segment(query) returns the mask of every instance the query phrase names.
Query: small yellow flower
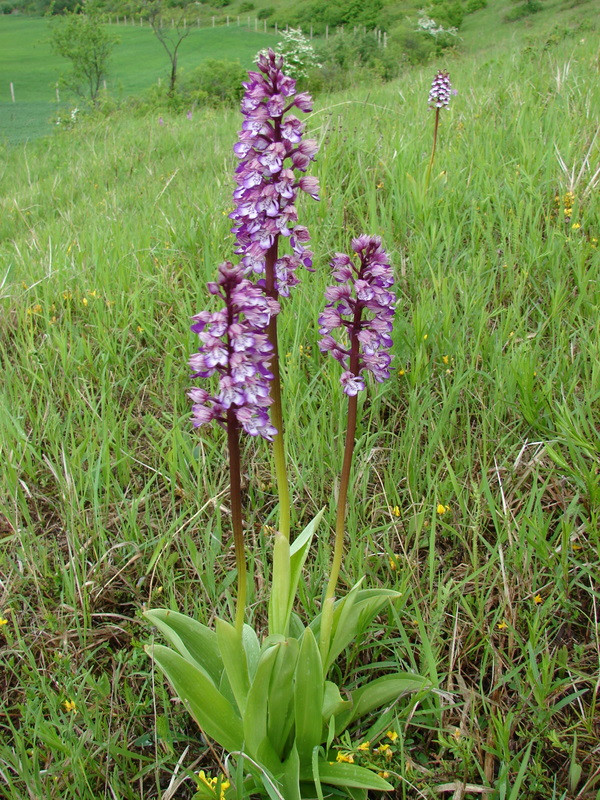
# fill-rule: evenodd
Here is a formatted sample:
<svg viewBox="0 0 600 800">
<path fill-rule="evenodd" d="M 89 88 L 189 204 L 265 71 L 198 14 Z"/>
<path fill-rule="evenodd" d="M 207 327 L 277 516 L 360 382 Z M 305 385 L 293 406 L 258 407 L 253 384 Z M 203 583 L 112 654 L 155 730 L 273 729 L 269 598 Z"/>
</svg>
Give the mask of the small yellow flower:
<svg viewBox="0 0 600 800">
<path fill-rule="evenodd" d="M 497 624 L 497 628 L 500 630 L 503 630 L 509 627 L 506 621 L 504 620 Z"/>
<path fill-rule="evenodd" d="M 389 773 L 385 771 L 381 771 L 383 772 L 378 772 L 379 777 L 386 779 L 389 777 Z"/>
<path fill-rule="evenodd" d="M 71 713 L 76 712 L 77 708 L 75 701 L 71 700 L 65 700 L 63 703 L 63 707 L 66 712 L 70 712 Z"/>
<path fill-rule="evenodd" d="M 384 187 L 384 183 L 383 182 L 379 182 L 376 187 L 378 189 L 382 189 Z"/>
<path fill-rule="evenodd" d="M 437 504 L 436 510 L 438 515 L 442 515 L 446 513 L 450 510 L 450 507 L 446 505 L 446 506 L 440 503 Z"/>
<path fill-rule="evenodd" d="M 428 334 L 425 334 L 423 337 L 423 341 L 426 341 L 428 338 Z"/>
<path fill-rule="evenodd" d="M 89 305 L 88 304 L 88 300 L 87 297 L 84 297 L 82 300 L 82 304 L 85 306 Z"/>
<path fill-rule="evenodd" d="M 8 619 L 4 618 L 5 617 L 0 616 L 0 627 L 1 627 L 8 624 Z"/>
<path fill-rule="evenodd" d="M 543 602 L 543 598 L 542 597 L 539 593 L 535 595 L 533 599 L 534 603 L 538 605 L 542 603 Z"/>
<path fill-rule="evenodd" d="M 399 369 L 398 371 L 398 375 L 401 377 L 405 375 L 405 370 L 403 369 Z"/>
<path fill-rule="evenodd" d="M 394 558 L 390 557 L 389 562 L 390 569 L 393 571 L 396 571 L 398 566 L 396 561 Z"/>
<path fill-rule="evenodd" d="M 350 764 L 354 763 L 354 757 L 352 753 L 338 752 L 336 757 L 336 761 L 339 762 L 350 763 Z"/>
<path fill-rule="evenodd" d="M 581 228 L 581 224 L 579 223 L 573 223 L 571 227 L 572 227 L 573 230 L 577 230 L 577 229 Z"/>
<path fill-rule="evenodd" d="M 385 752 L 390 750 L 390 745 L 386 743 L 381 743 L 375 752 L 380 753 L 385 753 Z"/>
<path fill-rule="evenodd" d="M 398 737 L 398 733 L 396 731 L 388 730 L 386 734 L 386 737 L 390 739 L 394 743 Z"/>
<path fill-rule="evenodd" d="M 443 363 L 446 365 L 450 364 L 449 363 L 449 357 L 448 355 L 444 355 L 442 358 Z"/>
<path fill-rule="evenodd" d="M 393 516 L 399 517 L 401 514 L 401 512 L 399 506 L 398 507 L 397 505 L 393 507 L 392 512 L 391 512 Z"/>
<path fill-rule="evenodd" d="M 461 738 L 461 732 L 459 728 L 455 728 L 453 732 L 452 733 L 453 739 L 454 737 L 457 741 L 458 740 Z"/>
<path fill-rule="evenodd" d="M 143 332 L 143 328 L 139 325 L 137 327 L 137 331 L 138 333 L 142 333 Z"/>
<path fill-rule="evenodd" d="M 362 751 L 368 751 L 370 747 L 370 741 L 366 741 L 357 746 L 357 750 Z"/>
</svg>

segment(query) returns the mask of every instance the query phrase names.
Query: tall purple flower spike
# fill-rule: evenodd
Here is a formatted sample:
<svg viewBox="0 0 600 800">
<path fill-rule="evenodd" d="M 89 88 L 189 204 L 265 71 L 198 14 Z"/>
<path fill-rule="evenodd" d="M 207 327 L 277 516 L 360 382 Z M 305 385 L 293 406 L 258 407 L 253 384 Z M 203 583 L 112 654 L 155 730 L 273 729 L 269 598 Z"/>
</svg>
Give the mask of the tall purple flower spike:
<svg viewBox="0 0 600 800">
<path fill-rule="evenodd" d="M 305 172 L 316 154 L 318 147 L 315 140 L 301 140 L 305 125 L 296 116 L 287 113 L 294 107 L 305 113 L 312 110 L 312 98 L 306 93 L 295 94 L 296 82 L 282 72 L 283 59 L 270 50 L 259 55 L 257 65 L 260 72 L 249 72 L 240 109 L 245 118 L 234 151 L 240 162 L 235 172 L 234 211 L 230 214 L 237 243 L 236 251 L 247 271 L 264 275 L 266 253 L 276 245 L 281 235 L 290 239 L 292 254 L 277 257 L 275 264 L 276 292 L 288 297 L 290 288 L 299 283 L 295 272 L 299 266 L 312 268 L 312 253 L 305 247 L 310 238 L 307 228 L 297 224 L 296 196 L 299 189 L 318 199 L 319 186 L 316 177 L 304 176 L 297 179 L 294 170 Z"/>
<path fill-rule="evenodd" d="M 396 300 L 396 296 L 390 289 L 394 282 L 393 272 L 379 238 L 362 235 L 352 241 L 352 248 L 359 258 L 358 267 L 347 254 L 337 253 L 331 262 L 334 277 L 338 284 L 326 288 L 325 297 L 329 301 L 319 319 L 321 338 L 319 345 L 321 352 L 328 352 L 346 368 L 340 379 L 345 394 L 353 396 L 366 387 L 362 373 L 371 371 L 376 381 L 381 382 L 389 377 L 391 357 L 388 351 L 392 343 L 390 335 Z M 344 347 L 330 334 L 338 328 L 348 330 L 349 347 Z"/>
<path fill-rule="evenodd" d="M 279 303 L 265 295 L 261 289 L 245 278 L 243 267 L 226 262 L 219 266 L 218 282 L 206 284 L 209 292 L 222 298 L 226 307 L 218 312 L 203 311 L 193 317 L 195 322 L 190 329 L 198 334 L 201 344 L 198 352 L 192 355 L 189 361 L 193 377 L 208 378 L 215 374 L 219 375 L 219 391 L 214 395 L 201 388 L 193 387 L 188 394 L 193 402 L 193 424 L 197 427 L 215 420 L 222 425 L 226 424 L 228 411 L 232 410 L 239 425 L 249 434 L 271 440 L 277 431 L 270 423 L 267 409 L 271 402 L 268 383 L 273 377 L 268 367 L 274 350 L 264 331 L 271 317 L 279 312 Z"/>
<path fill-rule="evenodd" d="M 457 90 L 452 88 L 449 77 L 449 73 L 445 71 L 438 71 L 432 83 L 429 95 L 428 102 L 430 108 L 440 108 L 449 106 L 450 95 L 457 95 Z"/>
</svg>

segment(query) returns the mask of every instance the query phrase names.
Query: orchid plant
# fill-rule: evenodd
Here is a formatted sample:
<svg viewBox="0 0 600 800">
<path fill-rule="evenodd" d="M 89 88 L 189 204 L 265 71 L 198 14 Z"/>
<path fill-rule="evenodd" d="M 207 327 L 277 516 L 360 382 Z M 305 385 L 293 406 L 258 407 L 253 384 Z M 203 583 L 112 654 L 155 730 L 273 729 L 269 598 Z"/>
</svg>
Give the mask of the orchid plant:
<svg viewBox="0 0 600 800">
<path fill-rule="evenodd" d="M 440 113 L 442 108 L 449 108 L 450 95 L 457 95 L 457 90 L 452 88 L 448 72 L 440 70 L 435 75 L 428 97 L 429 109 L 435 110 L 434 128 L 432 150 L 428 166 L 426 177 L 426 184 L 428 186 L 436 152 Z"/>
<path fill-rule="evenodd" d="M 401 695 L 426 688 L 425 678 L 401 671 L 366 681 L 350 693 L 329 679 L 330 668 L 361 630 L 398 594 L 392 590 L 361 588 L 360 581 L 342 598 L 335 597 L 343 553 L 345 518 L 360 392 L 364 390 L 369 372 L 377 382 L 389 378 L 392 319 L 396 302 L 392 269 L 379 237 L 360 236 L 352 242 L 353 256 L 337 253 L 331 263 L 335 283 L 326 290 L 327 305 L 319 317 L 322 352 L 329 352 L 342 366 L 341 384 L 348 399 L 348 421 L 339 492 L 333 557 L 320 613 L 306 625 L 294 611 L 296 592 L 311 543 L 323 515 L 323 510 L 291 541 L 291 502 L 286 466 L 277 327 L 282 301 L 299 281 L 297 270 L 301 265 L 312 271 L 308 229 L 298 224 L 295 202 L 299 190 L 318 200 L 318 180 L 304 174 L 317 153 L 316 141 L 303 139 L 304 125 L 291 111 L 310 112 L 313 103 L 307 93 L 296 93 L 294 80 L 284 74 L 282 59 L 271 51 L 258 56 L 258 71 L 250 73 L 241 107 L 245 119 L 234 151 L 239 159 L 232 216 L 239 264 L 221 263 L 216 282 L 208 284 L 209 293 L 221 299 L 222 309 L 197 313 L 192 329 L 199 336 L 200 348 L 189 360 L 195 378 L 216 380 L 216 389 L 191 388 L 194 426 L 217 423 L 226 430 L 229 456 L 231 511 L 237 571 L 235 620 L 216 619 L 214 630 L 183 614 L 165 609 L 147 610 L 146 616 L 162 633 L 171 646 L 153 645 L 147 649 L 205 735 L 215 740 L 239 765 L 229 780 L 201 777 L 197 798 L 256 796 L 297 800 L 334 795 L 366 799 L 368 790 L 388 791 L 393 787 L 376 772 L 335 758 L 332 744 L 343 731 L 376 709 L 395 702 Z M 262 638 L 246 621 L 246 564 L 240 483 L 240 434 L 245 433 L 272 442 L 279 499 L 278 531 L 274 534 L 272 583 L 268 607 L 268 633 Z M 255 283 L 247 275 L 257 273 Z"/>
</svg>

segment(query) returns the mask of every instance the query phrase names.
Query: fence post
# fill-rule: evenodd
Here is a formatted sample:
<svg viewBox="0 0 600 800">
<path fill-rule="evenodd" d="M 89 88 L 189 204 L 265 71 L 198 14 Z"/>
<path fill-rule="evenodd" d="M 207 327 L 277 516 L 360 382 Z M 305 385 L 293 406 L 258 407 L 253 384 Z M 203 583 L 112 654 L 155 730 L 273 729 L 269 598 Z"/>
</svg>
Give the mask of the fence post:
<svg viewBox="0 0 600 800">
<path fill-rule="evenodd" d="M 11 94 L 12 102 L 15 103 L 15 98 L 14 87 L 13 82 L 10 82 L 10 90 Z"/>
<path fill-rule="evenodd" d="M 212 20 L 212 27 L 215 27 L 215 18 L 213 15 Z"/>
<path fill-rule="evenodd" d="M 229 15 L 227 15 L 226 20 L 226 24 L 228 28 L 229 26 Z"/>
<path fill-rule="evenodd" d="M 326 30 L 325 32 L 326 36 L 326 40 L 328 40 L 329 36 L 329 26 L 330 25 L 326 24 Z"/>
<path fill-rule="evenodd" d="M 310 38 L 312 41 L 313 37 L 313 26 L 311 22 L 310 31 Z"/>
</svg>

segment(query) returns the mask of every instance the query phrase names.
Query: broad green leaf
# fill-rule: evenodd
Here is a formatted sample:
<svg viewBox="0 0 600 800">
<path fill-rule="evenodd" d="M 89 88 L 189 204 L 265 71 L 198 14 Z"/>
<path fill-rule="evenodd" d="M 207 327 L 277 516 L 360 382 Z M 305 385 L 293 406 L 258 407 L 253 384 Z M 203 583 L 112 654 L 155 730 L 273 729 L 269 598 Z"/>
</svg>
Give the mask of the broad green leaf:
<svg viewBox="0 0 600 800">
<path fill-rule="evenodd" d="M 341 696 L 338 686 L 334 683 L 329 681 L 325 681 L 324 686 L 324 692 L 322 714 L 323 723 L 327 725 L 331 717 L 338 715 L 341 711 L 351 709 L 352 703 Z"/>
<path fill-rule="evenodd" d="M 216 618 L 216 627 L 217 641 L 223 662 L 236 703 L 243 718 L 249 687 L 249 681 L 246 654 L 242 641 L 242 634 L 232 625 L 224 620 Z"/>
<path fill-rule="evenodd" d="M 209 675 L 215 685 L 219 684 L 223 666 L 219 651 L 215 632 L 197 621 L 181 613 L 166 609 L 153 609 L 145 612 L 144 616 L 157 627 L 174 648 L 185 658 L 192 661 Z"/>
<path fill-rule="evenodd" d="M 269 688 L 273 671 L 281 643 L 277 643 L 262 652 L 253 681 L 248 694 L 243 721 L 245 744 L 245 749 L 251 757 L 256 758 L 260 746 L 264 747 L 263 742 L 267 740 L 268 708 Z M 279 758 L 276 765 L 264 763 L 270 769 L 279 765 Z"/>
<path fill-rule="evenodd" d="M 375 772 L 360 766 L 343 762 L 337 762 L 331 763 L 324 759 L 319 759 L 318 766 L 320 783 L 343 787 L 350 787 L 383 791 L 393 790 L 392 786 Z M 302 765 L 300 776 L 301 780 L 311 780 L 309 768 Z"/>
<path fill-rule="evenodd" d="M 294 723 L 294 677 L 299 651 L 299 642 L 294 639 L 288 639 L 281 643 L 272 674 L 269 689 L 268 712 L 268 737 L 281 759 L 285 756 L 284 750 L 292 727 Z"/>
<path fill-rule="evenodd" d="M 295 717 L 295 739 L 301 764 L 311 762 L 313 748 L 321 743 L 322 735 L 323 679 L 321 658 L 315 637 L 310 628 L 306 628 L 300 644 L 300 650 L 296 667 L 294 707 Z"/>
<path fill-rule="evenodd" d="M 334 608 L 329 650 L 324 667 L 325 675 L 341 652 L 345 650 L 359 632 L 363 631 L 386 603 L 401 596 L 397 591 L 383 589 L 373 589 L 359 590 L 360 581 L 350 591 L 347 595 L 336 603 Z M 309 625 L 315 634 L 319 636 L 321 619 L 320 615 Z"/>
<path fill-rule="evenodd" d="M 290 589 L 290 543 L 282 533 L 276 531 L 273 552 L 272 585 L 268 606 L 268 624 L 270 634 L 276 634 L 287 635 L 287 625 L 286 614 Z"/>
<path fill-rule="evenodd" d="M 324 513 L 323 508 L 295 539 L 290 546 L 286 539 L 285 545 L 276 538 L 273 555 L 273 587 L 269 603 L 269 631 L 287 636 L 289 632 L 289 625 L 298 585 L 313 537 Z M 286 561 L 287 567 L 283 566 Z"/>
<path fill-rule="evenodd" d="M 254 630 L 250 625 L 245 624 L 243 627 L 242 641 L 246 655 L 249 679 L 251 683 L 254 677 L 260 656 L 261 648 L 257 635 Z"/>
<path fill-rule="evenodd" d="M 281 776 L 282 794 L 285 800 L 301 800 L 299 773 L 300 764 L 297 750 L 294 746 L 283 765 L 284 768 Z"/>
<path fill-rule="evenodd" d="M 240 750 L 243 742 L 243 734 L 242 723 L 231 704 L 216 688 L 213 682 L 203 671 L 179 654 L 168 648 L 160 645 L 156 645 L 146 650 L 166 676 L 191 715 L 206 735 L 218 742 L 222 747 L 231 752 Z"/>
<path fill-rule="evenodd" d="M 396 700 L 401 696 L 408 693 L 422 690 L 432 686 L 427 678 L 410 673 L 401 672 L 383 676 L 352 692 L 352 708 L 338 716 L 336 720 L 336 735 L 340 734 L 349 724 L 381 706 Z"/>
</svg>

